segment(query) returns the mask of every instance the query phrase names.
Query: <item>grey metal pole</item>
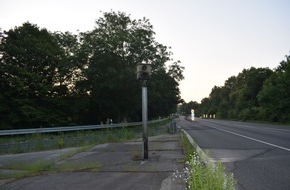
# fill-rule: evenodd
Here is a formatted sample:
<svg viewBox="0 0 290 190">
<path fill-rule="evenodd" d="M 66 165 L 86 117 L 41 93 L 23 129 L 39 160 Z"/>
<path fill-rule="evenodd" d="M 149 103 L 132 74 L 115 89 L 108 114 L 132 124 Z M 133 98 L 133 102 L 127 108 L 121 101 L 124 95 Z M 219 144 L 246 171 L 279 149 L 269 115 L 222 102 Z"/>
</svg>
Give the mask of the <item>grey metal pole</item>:
<svg viewBox="0 0 290 190">
<path fill-rule="evenodd" d="M 147 88 L 146 86 L 142 86 L 142 118 L 143 134 L 143 150 L 144 154 L 143 157 L 144 159 L 148 159 L 148 132 L 147 128 L 148 124 L 148 120 L 147 99 Z"/>
</svg>

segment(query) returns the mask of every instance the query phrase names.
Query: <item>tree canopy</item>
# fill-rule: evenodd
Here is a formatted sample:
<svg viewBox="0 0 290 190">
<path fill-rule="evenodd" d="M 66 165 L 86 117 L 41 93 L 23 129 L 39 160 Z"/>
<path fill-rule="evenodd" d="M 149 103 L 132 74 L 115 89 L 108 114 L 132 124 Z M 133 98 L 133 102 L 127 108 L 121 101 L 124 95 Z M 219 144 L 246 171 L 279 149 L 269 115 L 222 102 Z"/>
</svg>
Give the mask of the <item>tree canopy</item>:
<svg viewBox="0 0 290 190">
<path fill-rule="evenodd" d="M 0 115 L 1 121 L 0 128 L 19 128 L 85 124 L 98 124 L 105 121 L 109 118 L 116 122 L 141 120 L 141 87 L 136 78 L 136 64 L 141 63 L 150 63 L 152 67 L 152 77 L 148 83 L 149 118 L 164 116 L 176 111 L 176 106 L 181 100 L 178 82 L 183 79 L 182 71 L 184 70 L 179 61 L 173 61 L 171 57 L 172 53 L 169 48 L 155 41 L 153 27 L 147 18 L 135 20 L 125 13 L 112 11 L 103 13 L 103 17 L 97 19 L 93 30 L 76 35 L 69 32 L 50 32 L 46 29 L 41 29 L 37 26 L 28 22 L 19 27 L 1 33 L 0 56 L 0 85 L 1 90 L 0 99 Z"/>
<path fill-rule="evenodd" d="M 290 57 L 286 55 L 286 60 L 283 60 L 277 68 L 273 70 L 266 68 L 256 68 L 252 67 L 249 69 L 245 69 L 236 76 L 232 76 L 227 79 L 222 87 L 214 86 L 209 96 L 209 97 L 203 99 L 198 106 L 197 115 L 202 116 L 205 114 L 210 115 L 216 115 L 216 118 L 246 120 L 254 120 L 276 122 L 290 122 Z M 183 109 L 189 105 L 189 103 L 185 103 L 180 107 Z M 189 114 L 188 110 L 186 113 Z"/>
</svg>

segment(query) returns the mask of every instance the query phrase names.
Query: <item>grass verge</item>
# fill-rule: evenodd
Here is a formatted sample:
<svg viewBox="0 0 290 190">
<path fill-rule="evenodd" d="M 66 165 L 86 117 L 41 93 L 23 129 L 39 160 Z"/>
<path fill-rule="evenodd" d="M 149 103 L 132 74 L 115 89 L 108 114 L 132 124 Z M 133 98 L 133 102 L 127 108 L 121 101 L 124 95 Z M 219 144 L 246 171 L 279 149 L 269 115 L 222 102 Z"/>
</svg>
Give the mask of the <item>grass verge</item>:
<svg viewBox="0 0 290 190">
<path fill-rule="evenodd" d="M 106 143 L 111 142 L 122 142 L 128 140 L 136 139 L 142 137 L 142 126 L 138 125 L 140 126 L 135 126 L 115 128 L 110 128 L 98 130 L 82 131 L 70 132 L 62 133 L 40 134 L 25 135 L 11 136 L 1 137 L 0 142 L 0 154 L 12 154 L 19 153 L 40 151 L 58 149 L 73 147 L 78 147 L 87 146 Z M 172 118 L 168 118 L 157 123 L 149 124 L 148 127 L 149 136 L 152 136 L 166 133 L 167 131 L 166 125 L 172 120 Z"/>
<path fill-rule="evenodd" d="M 206 163 L 202 161 L 200 153 L 197 152 L 196 147 L 193 147 L 184 134 L 182 134 L 182 145 L 185 150 L 186 154 L 185 160 L 186 166 L 184 169 L 185 180 L 187 184 L 187 190 L 208 190 L 212 189 L 217 190 L 234 190 L 235 188 L 236 182 L 233 177 L 233 175 L 225 172 L 225 168 L 221 162 L 211 163 Z"/>
</svg>

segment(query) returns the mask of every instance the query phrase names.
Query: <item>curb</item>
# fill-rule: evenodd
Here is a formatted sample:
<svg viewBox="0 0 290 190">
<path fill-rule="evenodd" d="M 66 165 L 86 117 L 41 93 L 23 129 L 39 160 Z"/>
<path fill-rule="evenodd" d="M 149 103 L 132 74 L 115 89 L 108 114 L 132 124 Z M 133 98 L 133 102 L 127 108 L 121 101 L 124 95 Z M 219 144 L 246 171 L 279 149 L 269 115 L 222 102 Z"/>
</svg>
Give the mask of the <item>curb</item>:
<svg viewBox="0 0 290 190">
<path fill-rule="evenodd" d="M 210 164 L 214 165 L 215 163 L 215 161 L 207 156 L 205 153 L 197 144 L 187 132 L 179 126 L 178 127 L 181 131 L 186 137 L 190 143 L 193 148 L 196 148 L 196 150 L 199 155 L 203 161 L 206 165 Z"/>
</svg>

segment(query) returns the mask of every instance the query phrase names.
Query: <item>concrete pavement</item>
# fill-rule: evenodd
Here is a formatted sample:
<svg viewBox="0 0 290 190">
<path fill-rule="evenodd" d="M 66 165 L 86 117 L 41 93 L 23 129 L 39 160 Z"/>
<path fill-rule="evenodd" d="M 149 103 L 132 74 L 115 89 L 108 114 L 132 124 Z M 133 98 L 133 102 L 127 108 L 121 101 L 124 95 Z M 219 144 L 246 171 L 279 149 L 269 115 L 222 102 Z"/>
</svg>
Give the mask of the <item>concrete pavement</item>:
<svg viewBox="0 0 290 190">
<path fill-rule="evenodd" d="M 41 160 L 49 161 L 52 165 L 50 171 L 44 172 L 40 175 L 22 178 L 17 180 L 5 179 L 0 180 L 0 189 L 9 190 L 36 190 L 40 189 L 45 190 L 65 189 L 76 190 L 82 189 L 91 190 L 95 189 L 126 190 L 132 189 L 145 190 L 156 190 L 185 189 L 185 182 L 178 176 L 182 173 L 184 164 L 183 161 L 184 155 L 181 146 L 181 138 L 179 132 L 176 134 L 168 134 L 149 137 L 149 160 L 142 160 L 143 153 L 141 140 L 133 141 L 122 143 L 111 143 L 98 145 L 88 150 L 82 151 L 72 156 L 67 156 L 76 152 L 76 148 L 42 152 L 8 155 L 0 156 L 0 177 L 10 173 L 25 172 L 16 168 L 11 169 L 11 163 L 32 163 Z"/>
</svg>

